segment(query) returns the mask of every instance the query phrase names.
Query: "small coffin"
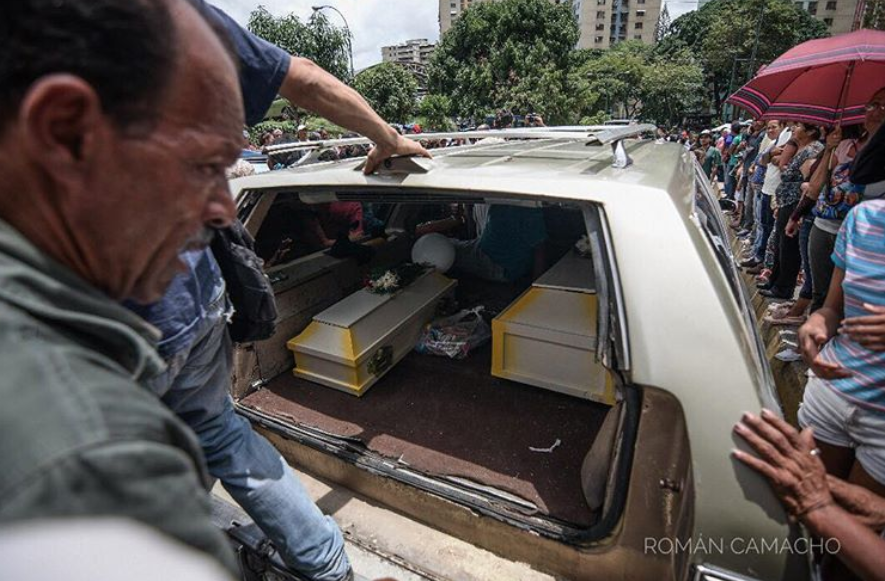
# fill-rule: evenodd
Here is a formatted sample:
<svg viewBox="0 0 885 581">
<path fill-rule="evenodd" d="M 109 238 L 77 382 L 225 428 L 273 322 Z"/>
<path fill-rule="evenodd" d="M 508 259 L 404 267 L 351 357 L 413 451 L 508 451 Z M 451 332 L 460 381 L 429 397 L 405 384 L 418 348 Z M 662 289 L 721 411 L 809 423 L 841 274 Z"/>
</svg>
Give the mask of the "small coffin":
<svg viewBox="0 0 885 581">
<path fill-rule="evenodd" d="M 596 359 L 596 337 L 598 305 L 592 278 L 592 263 L 587 259 L 570 254 L 539 279 L 522 295 L 492 321 L 493 346 L 492 375 L 611 405 L 615 403 L 614 387 L 608 372 Z"/>
<path fill-rule="evenodd" d="M 287 342 L 287 346 L 294 354 L 296 367 L 293 371 L 296 375 L 317 383 L 360 396 L 395 364 L 413 349 L 423 326 L 433 318 L 438 302 L 453 291 L 457 283 L 434 270 L 423 275 L 407 287 L 391 295 L 372 293 L 365 289 L 358 291 L 317 315 L 301 334 Z"/>
</svg>

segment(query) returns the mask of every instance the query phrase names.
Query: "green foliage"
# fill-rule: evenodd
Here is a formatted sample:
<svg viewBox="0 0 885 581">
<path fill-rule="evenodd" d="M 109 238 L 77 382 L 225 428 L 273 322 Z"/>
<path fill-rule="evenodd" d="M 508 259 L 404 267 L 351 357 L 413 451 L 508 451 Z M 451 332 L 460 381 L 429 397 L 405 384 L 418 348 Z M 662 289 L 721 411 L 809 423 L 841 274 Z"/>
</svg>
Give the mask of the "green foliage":
<svg viewBox="0 0 885 581">
<path fill-rule="evenodd" d="M 770 62 L 795 45 L 807 40 L 828 36 L 826 26 L 789 0 L 713 0 L 696 11 L 688 13 L 674 20 L 658 47 L 658 52 L 665 55 L 687 49 L 698 58 L 703 69 L 706 82 L 712 90 L 714 108 L 719 114 L 725 98 L 753 76 L 760 66 Z M 757 26 L 759 31 L 757 44 Z"/>
<path fill-rule="evenodd" d="M 589 59 L 581 68 L 581 72 L 587 81 L 591 92 L 599 95 L 599 103 L 617 117 L 634 118 L 668 125 L 680 123 L 684 114 L 697 106 L 704 90 L 702 69 L 686 49 L 673 50 L 667 55 L 658 54 L 654 48 L 637 41 L 626 41 L 618 44 L 594 58 Z"/>
<path fill-rule="evenodd" d="M 885 0 L 866 0 L 862 26 L 863 28 L 867 28 L 879 30 L 885 30 Z"/>
<path fill-rule="evenodd" d="M 432 94 L 426 96 L 419 102 L 418 109 L 419 120 L 422 128 L 428 131 L 435 131 L 439 132 L 454 131 L 457 127 L 451 118 L 452 105 L 449 98 L 443 95 L 436 95 Z"/>
<path fill-rule="evenodd" d="M 305 24 L 298 17 L 291 13 L 281 17 L 274 17 L 264 6 L 260 6 L 251 12 L 247 27 L 252 33 L 278 46 L 291 54 L 309 58 L 324 69 L 345 82 L 351 82 L 350 73 L 350 35 L 348 29 L 332 26 L 326 16 L 320 11 L 316 11 Z"/>
<path fill-rule="evenodd" d="M 386 62 L 365 70 L 356 76 L 354 86 L 384 120 L 393 123 L 406 123 L 415 110 L 418 84 L 414 77 L 407 69 L 394 63 Z"/>
<path fill-rule="evenodd" d="M 604 111 L 598 111 L 592 115 L 588 115 L 581 118 L 579 122 L 580 125 L 602 125 L 605 121 L 609 119 L 609 114 Z"/>
<path fill-rule="evenodd" d="M 453 104 L 452 113 L 466 117 L 481 118 L 487 113 L 503 107 L 511 108 L 518 112 L 537 111 L 549 124 L 573 123 L 595 100 L 576 71 L 578 27 L 569 4 L 552 4 L 546 0 L 503 0 L 499 2 L 476 3 L 463 13 L 442 38 L 432 58 L 428 73 L 428 84 L 431 92 L 448 96 Z"/>
</svg>

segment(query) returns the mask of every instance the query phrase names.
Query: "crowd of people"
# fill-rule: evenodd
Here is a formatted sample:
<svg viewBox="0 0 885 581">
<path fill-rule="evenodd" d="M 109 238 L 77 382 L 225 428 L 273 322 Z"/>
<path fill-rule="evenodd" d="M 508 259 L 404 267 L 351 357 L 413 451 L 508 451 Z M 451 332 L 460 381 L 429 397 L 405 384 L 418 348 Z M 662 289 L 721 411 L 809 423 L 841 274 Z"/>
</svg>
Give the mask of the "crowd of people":
<svg viewBox="0 0 885 581">
<path fill-rule="evenodd" d="M 868 580 L 885 577 L 885 542 L 877 537 L 885 528 L 881 510 L 885 507 L 885 233 L 885 153 L 882 142 L 885 137 L 885 85 L 866 104 L 864 122 L 856 127 L 821 127 L 804 122 L 758 121 L 748 125 L 736 123 L 715 143 L 711 134 L 702 131 L 695 152 L 711 182 L 722 179 L 722 199 L 730 202 L 730 224 L 742 241 L 740 266 L 756 276 L 758 294 L 772 301 L 763 320 L 770 325 L 799 325 L 797 349 L 785 349 L 777 357 L 786 361 L 804 359 L 810 369 L 798 415 L 801 433 L 765 409 L 760 417 L 748 413 L 736 427 L 760 457 L 737 451 L 736 456 L 769 478 L 791 514 L 819 536 L 837 536 L 844 547 L 836 559 L 829 555 L 823 562 L 824 579 L 851 579 L 848 569 Z"/>
</svg>

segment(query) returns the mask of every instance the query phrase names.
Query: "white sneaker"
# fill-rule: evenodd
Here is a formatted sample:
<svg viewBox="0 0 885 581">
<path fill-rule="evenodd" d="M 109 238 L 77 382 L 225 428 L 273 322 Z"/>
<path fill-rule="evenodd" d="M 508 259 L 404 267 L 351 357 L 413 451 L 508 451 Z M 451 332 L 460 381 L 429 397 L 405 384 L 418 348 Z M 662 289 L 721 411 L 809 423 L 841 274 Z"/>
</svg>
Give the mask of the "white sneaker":
<svg viewBox="0 0 885 581">
<path fill-rule="evenodd" d="M 788 347 L 775 355 L 775 358 L 781 361 L 786 362 L 791 362 L 800 361 L 803 357 L 792 347 Z"/>
</svg>

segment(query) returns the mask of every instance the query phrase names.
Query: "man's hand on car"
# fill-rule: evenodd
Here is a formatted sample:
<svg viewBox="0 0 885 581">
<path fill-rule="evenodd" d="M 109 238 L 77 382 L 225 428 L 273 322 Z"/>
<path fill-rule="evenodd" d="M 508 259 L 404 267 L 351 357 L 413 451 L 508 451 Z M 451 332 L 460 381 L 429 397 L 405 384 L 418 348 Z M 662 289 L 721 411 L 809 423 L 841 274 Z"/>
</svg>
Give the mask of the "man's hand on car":
<svg viewBox="0 0 885 581">
<path fill-rule="evenodd" d="M 881 306 L 865 303 L 863 308 L 873 314 L 869 315 L 845 318 L 840 325 L 839 332 L 846 335 L 855 342 L 872 351 L 885 351 L 885 306 Z"/>
<path fill-rule="evenodd" d="M 410 140 L 398 134 L 394 145 L 378 144 L 369 152 L 364 169 L 364 173 L 368 175 L 374 172 L 383 161 L 394 155 L 401 156 L 419 156 L 428 158 L 432 158 L 432 155 L 416 141 Z"/>
</svg>

